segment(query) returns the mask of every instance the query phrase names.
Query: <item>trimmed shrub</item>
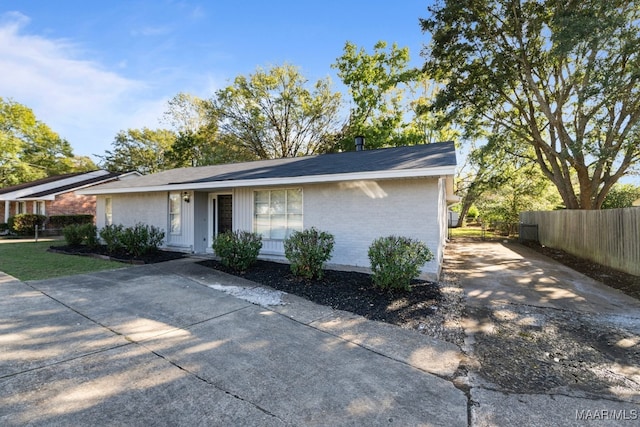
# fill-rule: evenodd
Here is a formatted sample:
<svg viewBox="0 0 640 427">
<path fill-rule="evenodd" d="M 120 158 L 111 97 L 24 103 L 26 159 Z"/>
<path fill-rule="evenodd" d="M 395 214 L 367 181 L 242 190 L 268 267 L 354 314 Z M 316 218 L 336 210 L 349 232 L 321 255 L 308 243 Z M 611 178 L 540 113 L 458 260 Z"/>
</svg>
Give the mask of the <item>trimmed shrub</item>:
<svg viewBox="0 0 640 427">
<path fill-rule="evenodd" d="M 158 249 L 164 239 L 165 233 L 157 227 L 139 223 L 134 226 L 125 228 L 121 231 L 119 240 L 125 250 L 130 254 L 136 257 L 138 257 Z"/>
<path fill-rule="evenodd" d="M 257 233 L 237 230 L 233 232 L 229 231 L 219 234 L 213 241 L 212 247 L 216 255 L 220 257 L 222 264 L 230 268 L 239 272 L 246 271 L 257 259 L 259 252 L 262 247 L 262 237 Z"/>
<path fill-rule="evenodd" d="M 0 232 L 8 231 L 10 228 L 8 223 L 0 223 Z"/>
<path fill-rule="evenodd" d="M 113 224 L 106 226 L 100 230 L 99 235 L 103 242 L 105 243 L 108 253 L 112 254 L 118 251 L 124 247 L 121 240 L 122 233 L 124 229 L 123 225 L 117 225 Z"/>
<path fill-rule="evenodd" d="M 402 289 L 409 290 L 411 281 L 419 276 L 421 267 L 428 261 L 433 260 L 433 254 L 423 242 L 405 237 L 392 235 L 374 240 L 368 251 L 368 256 L 371 262 L 372 276 L 372 280 L 375 285 L 384 289 Z"/>
<path fill-rule="evenodd" d="M 97 248 L 100 244 L 97 227 L 92 223 L 86 223 L 80 225 L 84 239 L 85 244 L 90 248 Z"/>
<path fill-rule="evenodd" d="M 10 217 L 8 220 L 9 227 L 17 233 L 21 235 L 27 235 L 34 234 L 36 226 L 40 229 L 42 229 L 47 217 L 43 215 L 31 214 L 18 214 L 13 217 Z"/>
<path fill-rule="evenodd" d="M 326 232 L 321 232 L 314 227 L 301 232 L 295 231 L 284 242 L 285 256 L 289 260 L 291 270 L 294 275 L 308 279 L 321 278 L 323 273 L 323 266 L 325 262 L 331 258 L 331 254 L 334 246 L 334 236 Z"/>
<path fill-rule="evenodd" d="M 53 215 L 48 218 L 48 222 L 47 224 L 49 228 L 58 229 L 64 229 L 66 226 L 74 224 L 93 224 L 94 216 L 90 214 L 76 214 L 74 215 Z"/>
<path fill-rule="evenodd" d="M 97 236 L 97 229 L 95 225 L 91 224 L 72 224 L 67 226 L 63 230 L 63 234 L 67 245 L 74 246 L 78 246 L 84 243 L 89 247 L 93 248 L 98 246 L 99 244 Z"/>
<path fill-rule="evenodd" d="M 79 246 L 83 243 L 84 237 L 80 225 L 76 224 L 66 226 L 63 230 L 63 234 L 67 245 L 72 246 Z"/>
<path fill-rule="evenodd" d="M 99 233 L 100 237 L 105 244 L 109 254 L 113 254 L 119 251 L 123 250 L 135 257 L 139 257 L 159 248 L 163 241 L 165 236 L 165 232 L 156 227 L 139 223 L 134 226 L 125 228 L 123 225 L 108 225 L 101 229 Z"/>
</svg>

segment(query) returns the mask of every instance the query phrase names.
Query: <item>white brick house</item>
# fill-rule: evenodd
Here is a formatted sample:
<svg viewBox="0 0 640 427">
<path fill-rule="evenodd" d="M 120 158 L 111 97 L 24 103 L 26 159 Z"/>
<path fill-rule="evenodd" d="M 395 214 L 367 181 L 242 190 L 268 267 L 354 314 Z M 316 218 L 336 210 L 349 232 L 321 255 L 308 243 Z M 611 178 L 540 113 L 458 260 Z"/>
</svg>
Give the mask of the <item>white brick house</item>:
<svg viewBox="0 0 640 427">
<path fill-rule="evenodd" d="M 456 163 L 453 142 L 432 144 L 201 167 L 176 169 L 90 188 L 83 193 L 97 195 L 97 224 L 100 228 L 110 223 L 130 225 L 140 222 L 159 227 L 166 232 L 165 247 L 199 253 L 211 252 L 211 244 L 215 235 L 229 229 L 255 231 L 263 235 L 262 258 L 284 260 L 283 240 L 291 231 L 314 227 L 335 235 L 334 254 L 329 264 L 358 267 L 369 267 L 368 247 L 375 238 L 395 234 L 422 240 L 434 253 L 436 258 L 424 267 L 423 272 L 435 279 L 439 274 L 447 232 L 447 205 L 457 200 L 453 193 L 453 179 Z"/>
</svg>

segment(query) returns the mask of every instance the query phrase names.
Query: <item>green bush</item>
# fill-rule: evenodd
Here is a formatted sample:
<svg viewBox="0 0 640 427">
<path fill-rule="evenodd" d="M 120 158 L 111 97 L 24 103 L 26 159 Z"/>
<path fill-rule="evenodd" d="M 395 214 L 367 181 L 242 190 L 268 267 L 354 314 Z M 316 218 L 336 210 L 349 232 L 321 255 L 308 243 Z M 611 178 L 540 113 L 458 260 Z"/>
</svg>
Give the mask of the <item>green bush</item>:
<svg viewBox="0 0 640 427">
<path fill-rule="evenodd" d="M 139 223 L 134 226 L 125 228 L 123 225 L 116 225 L 114 224 L 106 226 L 100 230 L 99 234 L 101 239 L 105 243 L 108 253 L 113 254 L 121 250 L 123 250 L 132 255 L 138 257 L 158 249 L 162 243 L 165 236 L 165 232 L 156 227 Z"/>
<path fill-rule="evenodd" d="M 0 232 L 6 231 L 10 229 L 9 224 L 7 223 L 0 223 Z"/>
<path fill-rule="evenodd" d="M 165 233 L 156 227 L 139 223 L 134 226 L 125 228 L 121 231 L 119 239 L 121 244 L 128 253 L 137 257 L 144 255 L 153 250 L 157 250 L 164 238 Z"/>
<path fill-rule="evenodd" d="M 117 225 L 113 224 L 106 226 L 100 230 L 99 235 L 103 242 L 105 243 L 108 253 L 112 254 L 118 251 L 123 248 L 121 238 L 124 228 L 122 225 Z"/>
<path fill-rule="evenodd" d="M 66 226 L 74 224 L 92 224 L 93 222 L 94 216 L 90 214 L 77 214 L 73 215 L 51 215 L 48 219 L 47 227 L 55 229 L 64 229 Z"/>
<path fill-rule="evenodd" d="M 308 279 L 321 278 L 323 273 L 322 269 L 325 262 L 330 259 L 334 244 L 334 236 L 326 232 L 321 232 L 314 227 L 301 232 L 295 231 L 284 242 L 285 256 L 289 260 L 292 273 L 298 276 Z"/>
<path fill-rule="evenodd" d="M 420 241 L 400 236 L 389 236 L 374 240 L 368 251 L 368 256 L 371 262 L 372 276 L 372 280 L 375 286 L 387 289 L 394 288 L 410 289 L 411 280 L 418 277 L 420 273 L 420 268 L 428 261 L 433 260 L 433 255 L 426 245 Z"/>
<path fill-rule="evenodd" d="M 84 243 L 85 244 L 90 247 L 97 247 L 99 244 L 97 236 L 97 229 L 95 225 L 87 223 L 85 224 L 73 224 L 66 226 L 63 230 L 63 234 L 67 245 L 74 246 L 78 246 Z"/>
<path fill-rule="evenodd" d="M 35 233 L 36 225 L 40 229 L 42 229 L 47 217 L 43 215 L 31 214 L 18 214 L 8 219 L 8 223 L 10 228 L 17 233 L 21 235 L 30 235 Z"/>
<path fill-rule="evenodd" d="M 219 256 L 223 265 L 240 272 L 246 271 L 257 259 L 259 252 L 262 247 L 262 239 L 259 234 L 238 230 L 234 232 L 229 231 L 219 234 L 213 241 L 212 247 L 218 257 Z"/>
<path fill-rule="evenodd" d="M 72 224 L 67 226 L 63 230 L 63 234 L 67 245 L 72 246 L 80 246 L 83 242 L 84 238 L 82 230 L 80 225 L 76 224 Z"/>
<path fill-rule="evenodd" d="M 84 241 L 87 246 L 91 248 L 97 248 L 100 244 L 97 227 L 92 223 L 86 223 L 80 225 L 84 237 Z"/>
</svg>

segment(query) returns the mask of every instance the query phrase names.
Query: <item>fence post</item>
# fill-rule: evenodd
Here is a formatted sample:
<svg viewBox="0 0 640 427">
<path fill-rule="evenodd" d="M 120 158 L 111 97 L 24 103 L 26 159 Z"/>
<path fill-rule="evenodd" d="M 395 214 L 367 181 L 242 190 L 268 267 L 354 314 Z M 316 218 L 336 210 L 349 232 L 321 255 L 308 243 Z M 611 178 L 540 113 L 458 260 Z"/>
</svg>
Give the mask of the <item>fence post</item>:
<svg viewBox="0 0 640 427">
<path fill-rule="evenodd" d="M 36 223 L 35 230 L 35 242 L 38 242 L 38 231 L 39 227 Z"/>
</svg>

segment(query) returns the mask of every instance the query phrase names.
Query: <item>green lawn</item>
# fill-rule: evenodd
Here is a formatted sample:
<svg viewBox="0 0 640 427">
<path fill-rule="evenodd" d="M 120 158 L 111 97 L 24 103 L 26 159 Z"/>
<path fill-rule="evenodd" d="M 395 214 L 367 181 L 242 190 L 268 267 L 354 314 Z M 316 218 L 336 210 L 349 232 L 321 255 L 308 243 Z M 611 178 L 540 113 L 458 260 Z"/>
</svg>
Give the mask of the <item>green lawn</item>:
<svg viewBox="0 0 640 427">
<path fill-rule="evenodd" d="M 450 234 L 452 238 L 459 237 L 476 237 L 480 238 L 484 236 L 481 227 L 460 227 L 458 228 L 453 228 L 449 229 Z M 485 231 L 485 236 L 493 235 L 494 234 L 489 232 Z"/>
<path fill-rule="evenodd" d="M 111 261 L 79 256 L 59 254 L 47 252 L 48 248 L 57 243 L 52 241 L 36 242 L 13 242 L 6 240 L 0 242 L 0 270 L 23 281 L 30 280 L 37 280 L 69 275 L 119 268 L 123 267 L 123 264 Z"/>
</svg>

